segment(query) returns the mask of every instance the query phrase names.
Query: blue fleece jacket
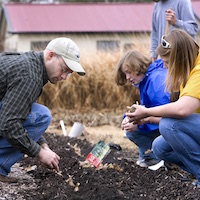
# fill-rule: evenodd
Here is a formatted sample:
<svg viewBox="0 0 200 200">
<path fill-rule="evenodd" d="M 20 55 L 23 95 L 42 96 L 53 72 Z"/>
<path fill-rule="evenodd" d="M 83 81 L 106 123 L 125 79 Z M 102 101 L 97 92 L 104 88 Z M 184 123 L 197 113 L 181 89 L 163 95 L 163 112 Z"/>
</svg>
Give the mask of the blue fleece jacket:
<svg viewBox="0 0 200 200">
<path fill-rule="evenodd" d="M 165 86 L 165 82 L 167 74 L 167 69 L 163 68 L 163 62 L 160 58 L 150 65 L 146 73 L 145 72 L 145 76 L 139 85 L 140 95 L 140 103 L 146 107 L 153 107 L 169 103 L 170 101 L 170 94 L 166 91 Z M 139 128 L 139 130 L 143 133 L 150 133 L 148 132 L 154 131 L 158 129 L 158 125 L 156 124 L 152 124 L 148 123 L 137 127 Z"/>
</svg>

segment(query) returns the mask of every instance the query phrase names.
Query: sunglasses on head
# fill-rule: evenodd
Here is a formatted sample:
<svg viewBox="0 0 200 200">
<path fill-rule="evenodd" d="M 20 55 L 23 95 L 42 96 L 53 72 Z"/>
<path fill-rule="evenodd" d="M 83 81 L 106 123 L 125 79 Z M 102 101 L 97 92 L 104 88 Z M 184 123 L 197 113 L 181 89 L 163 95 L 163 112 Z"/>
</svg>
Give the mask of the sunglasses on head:
<svg viewBox="0 0 200 200">
<path fill-rule="evenodd" d="M 171 47 L 170 43 L 165 40 L 165 35 L 163 35 L 161 39 L 161 43 L 162 47 L 166 49 L 170 49 Z"/>
</svg>

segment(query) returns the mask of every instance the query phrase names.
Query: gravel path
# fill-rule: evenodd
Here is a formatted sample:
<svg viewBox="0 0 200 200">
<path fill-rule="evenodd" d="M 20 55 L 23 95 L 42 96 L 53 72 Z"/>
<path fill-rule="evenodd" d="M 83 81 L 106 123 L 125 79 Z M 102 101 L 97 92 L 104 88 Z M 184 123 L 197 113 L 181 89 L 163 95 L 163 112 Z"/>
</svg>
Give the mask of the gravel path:
<svg viewBox="0 0 200 200">
<path fill-rule="evenodd" d="M 16 164 L 12 166 L 11 173 L 8 175 L 11 176 L 16 177 L 20 179 L 18 183 L 4 183 L 0 182 L 0 200 L 24 200 L 24 198 L 19 194 L 20 192 L 21 191 L 36 188 L 37 186 L 34 181 L 33 177 L 31 177 L 27 172 L 26 174 L 26 170 L 21 167 L 19 163 L 16 163 Z"/>
</svg>

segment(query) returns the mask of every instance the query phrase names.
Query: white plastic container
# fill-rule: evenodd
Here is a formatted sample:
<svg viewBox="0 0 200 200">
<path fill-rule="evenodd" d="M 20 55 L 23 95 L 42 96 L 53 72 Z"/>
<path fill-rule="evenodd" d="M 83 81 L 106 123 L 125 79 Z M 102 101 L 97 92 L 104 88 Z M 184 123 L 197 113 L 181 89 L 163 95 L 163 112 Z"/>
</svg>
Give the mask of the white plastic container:
<svg viewBox="0 0 200 200">
<path fill-rule="evenodd" d="M 81 135 L 84 131 L 85 128 L 84 125 L 78 122 L 74 122 L 74 123 L 69 133 L 69 137 L 77 137 Z"/>
</svg>

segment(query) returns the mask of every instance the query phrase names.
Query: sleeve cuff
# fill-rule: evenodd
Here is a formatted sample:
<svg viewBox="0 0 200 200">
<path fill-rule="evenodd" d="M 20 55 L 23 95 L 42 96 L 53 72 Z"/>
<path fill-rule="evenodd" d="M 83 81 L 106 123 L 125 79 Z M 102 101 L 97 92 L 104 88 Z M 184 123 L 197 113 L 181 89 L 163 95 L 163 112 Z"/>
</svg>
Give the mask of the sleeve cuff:
<svg viewBox="0 0 200 200">
<path fill-rule="evenodd" d="M 181 20 L 177 20 L 176 25 L 175 23 L 174 27 L 179 28 L 181 28 L 182 30 L 183 26 L 183 21 Z"/>
</svg>

